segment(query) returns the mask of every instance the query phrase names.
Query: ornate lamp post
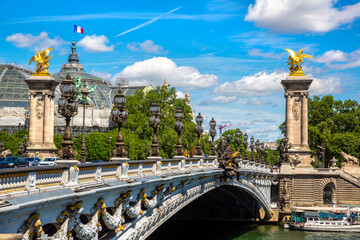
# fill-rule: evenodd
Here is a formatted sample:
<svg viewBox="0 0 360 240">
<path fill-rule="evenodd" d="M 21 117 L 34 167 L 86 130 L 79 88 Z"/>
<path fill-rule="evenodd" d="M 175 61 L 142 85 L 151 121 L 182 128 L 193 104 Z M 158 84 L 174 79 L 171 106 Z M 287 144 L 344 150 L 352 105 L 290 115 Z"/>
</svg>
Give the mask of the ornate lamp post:
<svg viewBox="0 0 360 240">
<path fill-rule="evenodd" d="M 151 105 L 150 110 L 151 114 L 149 123 L 152 128 L 154 133 L 151 146 L 149 153 L 149 157 L 151 157 L 160 158 L 160 151 L 158 141 L 158 129 L 160 126 L 160 121 L 161 123 L 160 116 L 161 116 L 160 112 L 160 108 L 156 101 L 152 101 L 154 102 Z"/>
<path fill-rule="evenodd" d="M 268 144 L 264 144 L 264 149 L 265 159 L 265 163 L 268 164 L 269 163 L 268 158 L 268 152 L 269 154 L 268 149 L 269 148 Z"/>
<path fill-rule="evenodd" d="M 216 135 L 217 134 L 216 131 L 215 126 L 216 128 L 216 122 L 213 117 L 212 119 L 209 123 L 210 127 L 209 134 L 212 139 L 211 143 L 211 147 L 210 154 L 212 156 L 216 156 L 216 152 L 214 138 Z"/>
<path fill-rule="evenodd" d="M 4 143 L 0 141 L 0 157 L 2 157 L 4 149 Z"/>
<path fill-rule="evenodd" d="M 250 160 L 253 161 L 254 161 L 254 152 L 253 154 L 255 146 L 254 144 L 254 140 L 253 135 L 250 140 L 250 144 L 251 154 Z"/>
<path fill-rule="evenodd" d="M 82 96 L 83 110 L 83 125 L 82 138 L 81 155 L 81 163 L 86 163 L 86 152 L 85 135 L 85 117 L 86 99 L 89 92 L 84 84 L 83 90 L 82 88 L 81 92 Z"/>
<path fill-rule="evenodd" d="M 58 153 L 61 159 L 75 159 L 76 152 L 73 146 L 74 143 L 70 140 L 72 139 L 70 128 L 70 124 L 71 118 L 75 116 L 78 112 L 78 103 L 75 99 L 76 87 L 73 81 L 69 75 L 67 75 L 65 80 L 60 85 L 61 96 L 58 101 L 58 113 L 65 117 L 66 127 L 63 137 L 64 141 L 61 144 L 61 148 Z"/>
<path fill-rule="evenodd" d="M 197 125 L 195 130 L 198 136 L 198 139 L 196 149 L 196 155 L 201 156 L 203 155 L 201 142 L 200 139 L 202 132 L 203 134 L 203 129 L 201 125 L 202 125 L 203 120 L 203 116 L 202 118 L 201 113 L 199 113 L 195 120 L 197 124 Z"/>
<path fill-rule="evenodd" d="M 175 131 L 177 132 L 178 136 L 178 140 L 176 145 L 175 154 L 177 156 L 183 156 L 184 153 L 181 138 L 181 134 L 184 128 L 184 126 L 181 121 L 182 121 L 184 115 L 182 111 L 179 108 L 175 113 L 176 122 L 175 125 Z"/>
<path fill-rule="evenodd" d="M 287 142 L 290 140 L 286 137 L 285 136 L 284 142 L 281 143 L 280 148 L 281 155 L 280 156 L 280 161 L 283 163 L 289 162 L 288 155 L 288 149 L 292 148 L 291 147 L 291 143 Z"/>
<path fill-rule="evenodd" d="M 24 135 L 23 139 L 25 140 L 23 142 L 19 142 L 19 155 L 23 157 L 27 157 L 28 156 L 27 153 L 27 146 L 28 148 L 31 144 L 31 143 L 28 139 L 27 135 Z"/>
<path fill-rule="evenodd" d="M 248 141 L 248 136 L 246 132 L 244 135 L 244 143 L 243 141 L 244 149 L 244 160 L 248 160 L 247 152 L 248 144 L 247 139 Z"/>
<path fill-rule="evenodd" d="M 241 145 L 241 138 L 242 132 L 238 129 L 237 128 L 236 137 L 236 141 L 238 145 L 238 152 L 239 150 L 238 158 L 239 156 L 241 157 L 242 148 L 240 147 Z"/>
<path fill-rule="evenodd" d="M 109 136 L 109 162 L 111 159 L 111 148 L 112 136 Z"/>
<path fill-rule="evenodd" d="M 126 97 L 125 96 L 122 92 L 120 88 L 115 96 L 113 101 L 114 103 L 114 108 L 111 114 L 112 116 L 113 121 L 118 124 L 118 134 L 116 140 L 116 146 L 114 150 L 113 151 L 113 156 L 119 158 L 126 158 L 128 152 L 127 151 L 125 147 L 125 143 L 123 141 L 123 137 L 121 131 L 122 124 L 125 123 L 126 119 L 127 119 L 128 113 L 125 108 L 126 101 Z"/>
<path fill-rule="evenodd" d="M 256 157 L 256 161 L 259 162 L 260 162 L 261 146 L 260 148 L 261 143 L 259 139 L 257 139 L 255 143 Z"/>
</svg>

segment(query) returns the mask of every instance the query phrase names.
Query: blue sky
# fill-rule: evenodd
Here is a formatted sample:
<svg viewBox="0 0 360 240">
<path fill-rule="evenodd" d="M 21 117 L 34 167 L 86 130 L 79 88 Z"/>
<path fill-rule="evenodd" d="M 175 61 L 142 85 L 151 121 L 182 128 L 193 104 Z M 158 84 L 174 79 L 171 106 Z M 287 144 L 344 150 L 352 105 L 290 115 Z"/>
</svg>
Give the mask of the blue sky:
<svg viewBox="0 0 360 240">
<path fill-rule="evenodd" d="M 131 85 L 161 85 L 164 79 L 177 88 L 180 97 L 190 91 L 192 106 L 196 113 L 201 112 L 205 119 L 206 129 L 212 116 L 219 123 L 227 124 L 232 123 L 231 129 L 237 127 L 265 141 L 275 140 L 281 136 L 278 127 L 284 119 L 285 102 L 280 81 L 285 78 L 288 72 L 286 64 L 287 54 L 283 49 L 288 48 L 297 51 L 301 48 L 314 57 L 312 60 L 305 59 L 304 72 L 315 81 L 310 88 L 310 96 L 332 94 L 337 99 L 354 99 L 359 101 L 360 69 L 360 33 L 359 29 L 360 5 L 359 1 L 303 0 L 259 0 L 163 1 L 48 1 L 45 6 L 43 1 L 0 1 L 0 61 L 27 65 L 30 58 L 36 51 L 50 46 L 54 47 L 54 57 L 50 63 L 50 73 L 60 72 L 61 67 L 67 60 L 73 35 L 73 24 L 84 27 L 85 34 L 75 34 L 80 61 L 87 72 L 107 78 L 114 82 L 121 77 L 127 78 Z"/>
</svg>

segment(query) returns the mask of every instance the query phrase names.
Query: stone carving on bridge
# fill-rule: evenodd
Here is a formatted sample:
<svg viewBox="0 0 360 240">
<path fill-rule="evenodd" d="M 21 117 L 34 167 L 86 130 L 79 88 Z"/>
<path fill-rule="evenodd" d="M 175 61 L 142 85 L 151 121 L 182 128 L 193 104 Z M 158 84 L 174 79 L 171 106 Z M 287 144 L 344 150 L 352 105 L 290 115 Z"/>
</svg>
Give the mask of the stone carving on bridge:
<svg viewBox="0 0 360 240">
<path fill-rule="evenodd" d="M 340 154 L 344 161 L 341 165 L 341 169 L 355 176 L 360 177 L 360 171 L 359 162 L 358 158 L 355 157 L 348 154 L 344 152 L 341 152 Z"/>
<path fill-rule="evenodd" d="M 42 100 L 44 100 L 43 96 L 36 98 L 36 105 L 35 109 L 36 115 L 38 119 L 41 119 L 43 116 L 44 101 Z"/>
<path fill-rule="evenodd" d="M 133 219 L 137 218 L 139 215 L 143 214 L 143 211 L 141 209 L 142 204 L 143 196 L 145 193 L 145 189 L 141 190 L 137 197 L 136 201 L 131 201 L 131 200 L 133 197 L 132 195 L 130 198 L 130 203 L 129 204 L 125 211 L 128 217 L 132 218 Z"/>
<path fill-rule="evenodd" d="M 106 205 L 103 198 L 102 198 L 95 204 L 96 208 L 102 217 L 102 219 L 104 223 L 109 230 L 116 230 L 116 232 L 124 231 L 124 227 L 122 225 L 125 221 L 125 219 L 123 215 L 123 203 L 117 204 L 117 207 L 114 214 L 112 215 L 108 213 L 106 209 Z"/>
<path fill-rule="evenodd" d="M 73 166 L 69 169 L 70 173 L 70 185 L 73 185 L 78 183 L 79 172 L 79 168 L 75 165 Z"/>
<path fill-rule="evenodd" d="M 41 225 L 41 223 L 40 218 L 39 220 L 40 214 L 38 213 L 33 213 L 28 219 L 20 228 L 18 231 L 19 233 L 23 233 L 23 240 L 32 240 L 34 237 L 39 240 L 47 240 L 48 238 L 46 234 L 45 234 Z"/>
</svg>

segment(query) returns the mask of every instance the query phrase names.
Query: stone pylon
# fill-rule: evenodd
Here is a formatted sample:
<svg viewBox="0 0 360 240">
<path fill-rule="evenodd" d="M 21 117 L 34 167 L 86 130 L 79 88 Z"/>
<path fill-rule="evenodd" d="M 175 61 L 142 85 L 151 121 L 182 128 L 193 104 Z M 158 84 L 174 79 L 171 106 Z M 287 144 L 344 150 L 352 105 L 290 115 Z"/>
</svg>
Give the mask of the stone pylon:
<svg viewBox="0 0 360 240">
<path fill-rule="evenodd" d="M 25 80 L 29 88 L 30 104 L 29 138 L 31 145 L 27 149 L 28 156 L 35 156 L 42 159 L 46 157 L 55 157 L 57 149 L 54 144 L 53 140 L 54 136 L 54 105 L 55 89 L 59 82 L 50 76 L 33 76 Z"/>
<path fill-rule="evenodd" d="M 308 90 L 312 82 L 312 79 L 309 79 L 305 76 L 288 76 L 286 79 L 281 81 L 281 85 L 282 84 L 285 91 L 286 105 L 286 136 L 291 146 L 288 151 L 288 160 L 293 166 L 304 167 L 311 167 L 311 157 L 310 159 L 311 152 L 309 148 L 308 141 L 308 103 L 307 99 L 309 94 Z"/>
</svg>

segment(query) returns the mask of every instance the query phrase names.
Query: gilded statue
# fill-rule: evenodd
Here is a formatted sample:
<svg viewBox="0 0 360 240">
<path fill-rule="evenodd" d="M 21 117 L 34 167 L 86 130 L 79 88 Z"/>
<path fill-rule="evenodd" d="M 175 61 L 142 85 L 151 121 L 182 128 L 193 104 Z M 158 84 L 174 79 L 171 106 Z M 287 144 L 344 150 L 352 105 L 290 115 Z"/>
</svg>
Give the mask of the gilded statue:
<svg viewBox="0 0 360 240">
<path fill-rule="evenodd" d="M 296 54 L 293 50 L 289 49 L 283 49 L 286 50 L 290 55 L 288 58 L 287 64 L 290 65 L 289 68 L 290 72 L 289 76 L 305 76 L 304 72 L 303 74 L 301 63 L 303 63 L 303 58 L 307 58 L 312 59 L 312 56 L 311 56 L 307 54 L 303 54 L 303 49 L 300 49 L 298 53 Z"/>
<path fill-rule="evenodd" d="M 37 63 L 36 68 L 36 70 L 34 76 L 50 76 L 50 74 L 47 70 L 49 67 L 49 60 L 53 58 L 53 56 L 49 57 L 50 50 L 51 52 L 53 48 L 52 47 L 42 51 L 37 51 L 37 53 L 30 59 L 29 66 L 32 62 Z"/>
</svg>

